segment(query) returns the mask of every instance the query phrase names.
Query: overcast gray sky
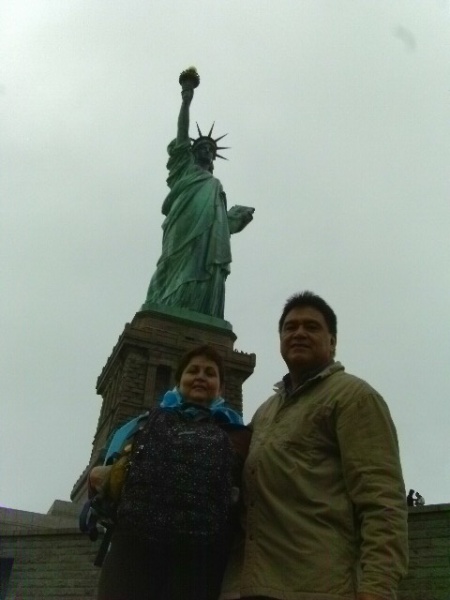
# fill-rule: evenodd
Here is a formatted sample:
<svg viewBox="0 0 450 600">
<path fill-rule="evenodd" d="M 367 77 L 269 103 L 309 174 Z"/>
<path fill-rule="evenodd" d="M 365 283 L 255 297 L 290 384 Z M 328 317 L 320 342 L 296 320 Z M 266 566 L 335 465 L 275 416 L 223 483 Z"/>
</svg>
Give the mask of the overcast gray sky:
<svg viewBox="0 0 450 600">
<path fill-rule="evenodd" d="M 247 421 L 285 371 L 278 349 L 276 325 L 284 300 L 295 291 L 310 289 L 324 296 L 338 314 L 338 358 L 349 371 L 369 381 L 386 398 L 398 429 L 406 486 L 419 490 L 429 503 L 450 502 L 449 444 L 450 254 L 450 9 L 448 1 L 428 0 L 225 0 L 3 0 L 0 5 L 0 249 L 1 255 L 0 504 L 45 513 L 56 498 L 65 500 L 88 461 L 102 400 L 95 392 L 96 379 L 120 334 L 142 303 L 161 248 L 161 204 L 166 194 L 165 147 L 174 136 L 180 102 L 179 71 L 194 64 L 202 78 L 192 105 L 192 119 L 206 129 L 215 119 L 217 135 L 228 132 L 229 162 L 219 161 L 215 171 L 226 190 L 229 204 L 252 205 L 256 210 L 253 224 L 232 239 L 233 265 L 227 284 L 225 315 L 238 337 L 235 348 L 258 355 L 256 370 L 244 387 L 245 416 Z"/>
</svg>

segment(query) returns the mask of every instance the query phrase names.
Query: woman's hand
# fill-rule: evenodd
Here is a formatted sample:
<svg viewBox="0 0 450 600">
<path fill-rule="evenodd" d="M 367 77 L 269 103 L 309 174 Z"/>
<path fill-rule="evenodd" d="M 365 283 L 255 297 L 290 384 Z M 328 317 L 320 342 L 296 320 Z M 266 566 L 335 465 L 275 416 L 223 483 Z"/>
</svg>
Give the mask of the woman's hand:
<svg viewBox="0 0 450 600">
<path fill-rule="evenodd" d="M 95 466 L 90 472 L 88 480 L 90 491 L 97 492 L 101 491 L 107 480 L 111 470 L 111 466 Z"/>
</svg>

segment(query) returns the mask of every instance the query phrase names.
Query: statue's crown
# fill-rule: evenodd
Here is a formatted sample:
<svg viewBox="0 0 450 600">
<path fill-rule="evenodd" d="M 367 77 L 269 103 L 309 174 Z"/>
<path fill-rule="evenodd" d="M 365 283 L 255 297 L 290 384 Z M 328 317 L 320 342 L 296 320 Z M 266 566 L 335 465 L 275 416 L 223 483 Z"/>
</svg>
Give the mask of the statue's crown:
<svg viewBox="0 0 450 600">
<path fill-rule="evenodd" d="M 207 135 L 203 135 L 197 122 L 197 128 L 199 137 L 196 139 L 191 138 L 192 144 L 192 151 L 201 144 L 206 142 L 210 144 L 214 149 L 214 159 L 217 157 L 227 160 L 226 157 L 221 156 L 217 151 L 227 149 L 230 147 L 220 147 L 216 144 L 228 134 L 225 134 L 215 139 L 211 135 L 213 131 L 214 125 L 216 123 L 213 123 L 209 132 Z"/>
</svg>

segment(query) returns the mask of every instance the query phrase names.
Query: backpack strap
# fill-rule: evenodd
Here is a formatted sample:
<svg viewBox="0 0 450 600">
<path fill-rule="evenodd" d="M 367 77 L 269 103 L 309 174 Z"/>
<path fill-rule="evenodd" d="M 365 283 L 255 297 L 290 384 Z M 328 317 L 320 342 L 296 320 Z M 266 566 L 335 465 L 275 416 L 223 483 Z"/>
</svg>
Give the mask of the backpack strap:
<svg viewBox="0 0 450 600">
<path fill-rule="evenodd" d="M 104 461 L 104 465 L 110 465 L 119 457 L 127 441 L 134 436 L 139 429 L 143 421 L 149 417 L 149 410 L 124 424 L 115 432 L 107 449 Z"/>
</svg>

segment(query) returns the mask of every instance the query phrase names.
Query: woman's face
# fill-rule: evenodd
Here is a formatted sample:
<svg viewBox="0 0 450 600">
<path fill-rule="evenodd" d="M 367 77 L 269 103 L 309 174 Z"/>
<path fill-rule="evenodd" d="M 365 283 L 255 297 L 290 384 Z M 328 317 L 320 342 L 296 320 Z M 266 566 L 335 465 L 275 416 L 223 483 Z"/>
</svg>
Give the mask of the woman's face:
<svg viewBox="0 0 450 600">
<path fill-rule="evenodd" d="M 215 362 L 208 358 L 202 355 L 193 357 L 182 373 L 179 384 L 179 390 L 184 399 L 188 402 L 209 406 L 212 401 L 219 396 L 221 385 L 218 366 Z"/>
</svg>

